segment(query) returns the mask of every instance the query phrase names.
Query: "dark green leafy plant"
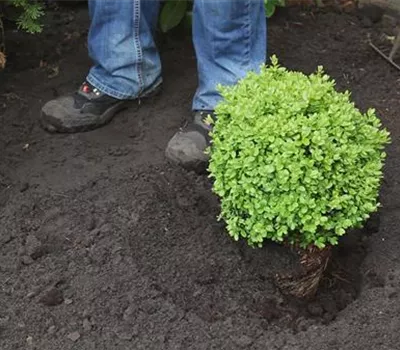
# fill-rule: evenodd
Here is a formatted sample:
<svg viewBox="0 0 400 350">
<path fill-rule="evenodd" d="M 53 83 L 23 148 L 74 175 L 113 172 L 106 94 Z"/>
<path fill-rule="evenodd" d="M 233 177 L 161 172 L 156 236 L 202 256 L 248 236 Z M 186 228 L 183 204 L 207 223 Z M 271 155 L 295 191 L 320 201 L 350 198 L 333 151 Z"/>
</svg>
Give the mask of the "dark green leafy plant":
<svg viewBox="0 0 400 350">
<path fill-rule="evenodd" d="M 9 0 L 8 2 L 15 7 L 21 9 L 21 13 L 17 19 L 17 24 L 19 28 L 29 33 L 38 33 L 42 31 L 42 26 L 39 20 L 44 14 L 44 8 L 43 4 L 39 1 L 25 0 Z"/>
<path fill-rule="evenodd" d="M 177 26 L 186 18 L 191 18 L 191 13 L 189 10 L 188 12 L 190 0 L 167 0 L 164 4 L 161 10 L 159 21 L 160 28 L 162 32 L 167 32 Z M 275 12 L 277 7 L 285 6 L 285 0 L 264 0 L 265 5 L 266 17 L 271 17 Z"/>
<path fill-rule="evenodd" d="M 277 7 L 284 7 L 285 5 L 285 0 L 264 0 L 265 5 L 266 17 L 269 18 L 273 16 L 275 12 Z"/>
<path fill-rule="evenodd" d="M 251 72 L 234 87 L 219 87 L 224 100 L 216 108 L 217 121 L 213 127 L 212 136 L 211 158 L 209 167 L 210 175 L 214 180 L 213 189 L 221 199 L 221 218 L 226 221 L 229 234 L 236 240 L 242 238 L 247 240 L 250 245 L 259 246 L 267 239 L 278 242 L 285 242 L 304 248 L 314 246 L 321 248 L 338 243 L 338 238 L 351 228 L 359 227 L 378 207 L 378 195 L 385 156 L 384 147 L 389 141 L 389 133 L 384 129 L 372 108 L 363 115 L 351 101 L 349 92 L 340 93 L 335 90 L 335 82 L 326 75 L 321 66 L 316 73 L 309 75 L 291 71 L 279 66 L 277 58 L 273 56 L 271 65 L 262 67 L 259 74 Z"/>
<path fill-rule="evenodd" d="M 0 69 L 4 68 L 6 64 L 6 53 L 4 32 L 3 19 L 4 14 L 4 10 L 7 6 L 11 6 L 17 9 L 19 13 L 16 18 L 12 18 L 17 22 L 18 28 L 32 34 L 42 32 L 42 26 L 40 22 L 40 18 L 44 15 L 44 9 L 43 5 L 40 1 L 32 0 L 9 0 L 0 4 Z"/>
<path fill-rule="evenodd" d="M 159 20 L 160 26 L 161 31 L 165 33 L 172 29 L 180 24 L 186 15 L 188 6 L 188 1 L 184 0 L 168 0 L 164 5 L 161 11 Z"/>
</svg>

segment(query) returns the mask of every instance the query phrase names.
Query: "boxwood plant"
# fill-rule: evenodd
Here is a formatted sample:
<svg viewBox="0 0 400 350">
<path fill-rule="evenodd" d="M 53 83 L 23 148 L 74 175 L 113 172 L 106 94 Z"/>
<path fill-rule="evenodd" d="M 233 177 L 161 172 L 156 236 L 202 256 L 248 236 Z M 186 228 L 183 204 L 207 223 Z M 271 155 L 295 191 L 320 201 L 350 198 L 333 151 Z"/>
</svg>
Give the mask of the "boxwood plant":
<svg viewBox="0 0 400 350">
<path fill-rule="evenodd" d="M 260 73 L 251 72 L 235 86 L 219 87 L 223 99 L 216 109 L 216 120 L 213 126 L 209 170 L 215 192 L 221 199 L 221 218 L 226 221 L 228 233 L 236 240 L 245 239 L 251 246 L 261 246 L 265 240 L 288 243 L 306 249 L 313 247 L 322 248 L 338 244 L 339 237 L 345 234 L 348 229 L 361 226 L 378 207 L 378 195 L 385 156 L 384 147 L 389 141 L 389 133 L 383 128 L 373 109 L 363 113 L 354 106 L 349 92 L 338 92 L 335 88 L 335 82 L 320 68 L 311 75 L 289 70 L 279 65 L 277 58 L 273 57 L 270 65 L 261 67 Z"/>
</svg>

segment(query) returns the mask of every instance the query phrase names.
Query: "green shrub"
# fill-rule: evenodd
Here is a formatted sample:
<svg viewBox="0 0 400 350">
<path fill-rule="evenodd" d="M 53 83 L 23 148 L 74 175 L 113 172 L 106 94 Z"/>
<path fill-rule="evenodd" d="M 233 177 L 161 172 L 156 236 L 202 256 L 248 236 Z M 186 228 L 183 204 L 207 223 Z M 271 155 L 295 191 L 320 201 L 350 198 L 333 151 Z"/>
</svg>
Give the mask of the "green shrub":
<svg viewBox="0 0 400 350">
<path fill-rule="evenodd" d="M 350 102 L 350 92 L 339 93 L 335 89 L 335 83 L 319 68 L 317 72 L 308 76 L 299 72 L 290 71 L 279 65 L 277 59 L 273 56 L 271 65 L 262 67 L 259 74 L 251 72 L 234 87 L 219 87 L 224 100 L 216 108 L 217 119 L 211 134 L 213 141 L 209 151 L 211 155 L 209 170 L 214 181 L 213 188 L 221 200 L 221 218 L 226 221 L 229 234 L 236 240 L 244 238 L 252 245 L 261 246 L 265 239 L 298 245 L 304 248 L 313 244 L 320 248 L 338 243 L 338 238 L 350 228 L 358 227 L 379 207 L 378 194 L 385 156 L 384 147 L 389 141 L 389 133 L 381 127 L 381 123 L 372 109 L 363 114 Z"/>
</svg>

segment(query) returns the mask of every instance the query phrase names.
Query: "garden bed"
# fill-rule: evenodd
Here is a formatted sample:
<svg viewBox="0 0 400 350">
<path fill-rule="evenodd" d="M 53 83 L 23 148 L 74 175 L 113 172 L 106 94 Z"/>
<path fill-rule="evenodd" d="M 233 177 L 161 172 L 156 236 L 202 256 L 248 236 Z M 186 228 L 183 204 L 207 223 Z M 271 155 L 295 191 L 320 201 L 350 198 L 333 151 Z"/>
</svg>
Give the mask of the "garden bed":
<svg viewBox="0 0 400 350">
<path fill-rule="evenodd" d="M 399 89 L 400 75 L 368 46 L 367 33 L 379 30 L 379 23 L 373 25 L 360 15 L 304 12 L 299 9 L 281 10 L 271 21 L 269 31 L 269 55 L 275 52 L 284 66 L 309 73 L 322 64 L 342 89 L 350 89 L 359 108 L 375 107 L 392 136 L 381 200 L 380 227 L 375 220 L 364 230 L 350 233 L 336 249 L 316 299 L 306 304 L 284 297 L 274 285 L 274 275 L 293 266 L 293 256 L 286 249 L 271 243 L 259 250 L 232 241 L 215 218 L 218 213 L 218 200 L 211 194 L 209 179 L 166 164 L 163 151 L 168 141 L 190 112 L 191 98 L 196 86 L 196 64 L 189 38 L 170 38 L 160 43 L 163 58 L 165 83 L 164 93 L 154 101 L 125 111 L 109 125 L 93 132 L 75 135 L 48 135 L 38 125 L 39 108 L 48 99 L 71 90 L 80 84 L 89 66 L 86 50 L 87 14 L 84 8 L 65 8 L 49 14 L 45 32 L 36 38 L 11 31 L 7 33 L 8 67 L 1 73 L 0 102 L 0 344 L 2 350 L 29 349 L 51 350 L 56 349 L 219 349 L 399 349 L 400 304 L 397 292 L 400 284 L 399 208 Z"/>
</svg>

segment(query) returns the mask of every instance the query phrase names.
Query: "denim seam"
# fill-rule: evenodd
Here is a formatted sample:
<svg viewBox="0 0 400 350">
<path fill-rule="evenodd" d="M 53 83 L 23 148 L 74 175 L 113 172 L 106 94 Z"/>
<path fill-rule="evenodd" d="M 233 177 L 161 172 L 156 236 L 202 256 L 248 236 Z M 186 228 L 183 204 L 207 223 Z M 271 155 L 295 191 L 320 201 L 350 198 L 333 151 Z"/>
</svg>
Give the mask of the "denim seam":
<svg viewBox="0 0 400 350">
<path fill-rule="evenodd" d="M 134 2 L 133 14 L 134 24 L 134 41 L 135 49 L 137 57 L 136 64 L 136 71 L 138 76 L 138 80 L 139 90 L 138 95 L 140 95 L 144 89 L 144 85 L 142 72 L 142 68 L 143 56 L 142 49 L 140 41 L 140 9 L 141 11 L 140 4 L 140 0 L 133 0 Z"/>
<path fill-rule="evenodd" d="M 251 38 L 251 33 L 252 29 L 251 24 L 251 20 L 250 16 L 251 10 L 252 0 L 247 0 L 246 6 L 247 8 L 247 13 L 246 11 L 247 19 L 247 23 L 245 23 L 244 28 L 245 26 L 246 40 L 246 49 L 244 54 L 245 62 L 245 66 L 247 69 L 250 65 L 250 58 Z"/>
</svg>

